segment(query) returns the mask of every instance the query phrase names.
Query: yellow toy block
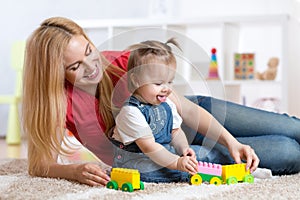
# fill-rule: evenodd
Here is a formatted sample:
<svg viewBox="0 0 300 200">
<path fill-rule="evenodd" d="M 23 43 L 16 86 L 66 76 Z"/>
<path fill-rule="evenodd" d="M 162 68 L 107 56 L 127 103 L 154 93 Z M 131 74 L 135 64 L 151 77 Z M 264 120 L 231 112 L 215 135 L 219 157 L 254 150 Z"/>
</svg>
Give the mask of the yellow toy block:
<svg viewBox="0 0 300 200">
<path fill-rule="evenodd" d="M 140 180 L 140 175 L 139 171 L 135 169 L 121 168 L 112 168 L 111 175 L 111 181 L 107 184 L 107 188 L 114 189 L 116 189 L 121 188 L 123 192 L 124 191 L 132 192 L 134 190 L 138 189 L 142 190 L 144 189 L 144 185 Z"/>
<path fill-rule="evenodd" d="M 245 179 L 246 176 L 250 174 L 250 171 L 248 170 L 246 170 L 246 164 L 244 163 L 240 164 L 224 165 L 222 167 L 222 178 L 225 183 L 230 184 L 238 182 L 246 182 Z"/>
</svg>

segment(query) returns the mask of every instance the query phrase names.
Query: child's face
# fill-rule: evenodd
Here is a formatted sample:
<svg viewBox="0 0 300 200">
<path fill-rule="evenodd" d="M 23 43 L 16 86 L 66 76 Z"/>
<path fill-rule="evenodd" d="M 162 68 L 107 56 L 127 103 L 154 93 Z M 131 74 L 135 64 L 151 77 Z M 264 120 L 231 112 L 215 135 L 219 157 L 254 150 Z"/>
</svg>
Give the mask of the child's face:
<svg viewBox="0 0 300 200">
<path fill-rule="evenodd" d="M 153 64 L 145 66 L 141 69 L 140 73 L 136 74 L 136 81 L 139 87 L 135 90 L 134 94 L 139 96 L 141 97 L 143 102 L 145 103 L 149 103 L 155 105 L 157 105 L 161 103 L 166 101 L 166 99 L 170 94 L 172 91 L 172 83 L 174 79 L 175 75 L 176 65 L 174 62 L 174 65 L 169 65 L 169 66 L 162 64 Z"/>
</svg>

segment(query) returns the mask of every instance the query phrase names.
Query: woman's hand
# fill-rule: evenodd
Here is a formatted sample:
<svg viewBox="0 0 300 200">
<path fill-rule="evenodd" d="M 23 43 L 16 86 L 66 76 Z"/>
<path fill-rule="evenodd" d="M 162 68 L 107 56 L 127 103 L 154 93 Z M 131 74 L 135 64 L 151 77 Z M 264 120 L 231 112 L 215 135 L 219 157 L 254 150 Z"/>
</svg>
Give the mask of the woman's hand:
<svg viewBox="0 0 300 200">
<path fill-rule="evenodd" d="M 106 170 L 100 169 L 102 168 L 98 165 L 94 163 L 84 163 L 76 166 L 74 172 L 74 179 L 81 183 L 83 183 L 92 186 L 106 185 L 110 179 L 110 177 L 106 174 Z"/>
<path fill-rule="evenodd" d="M 228 148 L 231 155 L 235 161 L 237 163 L 241 163 L 241 159 L 245 160 L 247 162 L 246 165 L 246 169 L 250 169 L 250 171 L 251 173 L 255 171 L 260 161 L 254 150 L 249 145 L 245 145 L 238 142 L 237 143 L 237 144 L 232 145 Z"/>
</svg>

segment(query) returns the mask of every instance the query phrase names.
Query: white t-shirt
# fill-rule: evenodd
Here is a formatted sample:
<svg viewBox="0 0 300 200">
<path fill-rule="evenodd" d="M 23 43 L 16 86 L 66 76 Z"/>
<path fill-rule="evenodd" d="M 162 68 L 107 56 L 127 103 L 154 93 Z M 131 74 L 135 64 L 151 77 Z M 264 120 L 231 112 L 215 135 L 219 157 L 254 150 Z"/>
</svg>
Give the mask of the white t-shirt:
<svg viewBox="0 0 300 200">
<path fill-rule="evenodd" d="M 140 138 L 153 137 L 152 131 L 144 116 L 138 108 L 134 106 L 128 106 L 123 106 L 116 118 L 116 126 L 114 130 L 114 133 L 112 137 L 116 140 L 123 143 L 123 144 L 127 145 L 133 142 L 137 139 Z M 168 97 L 166 101 L 170 107 L 172 111 L 173 117 L 173 129 L 176 129 L 180 127 L 182 122 L 182 118 L 181 117 L 178 113 L 175 105 Z"/>
</svg>

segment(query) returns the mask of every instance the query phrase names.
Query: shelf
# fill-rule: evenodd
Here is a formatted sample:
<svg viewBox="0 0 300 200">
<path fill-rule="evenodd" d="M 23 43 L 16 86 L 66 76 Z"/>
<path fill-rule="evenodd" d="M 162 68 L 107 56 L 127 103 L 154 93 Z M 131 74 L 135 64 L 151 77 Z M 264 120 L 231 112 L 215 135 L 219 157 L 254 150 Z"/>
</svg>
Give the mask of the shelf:
<svg viewBox="0 0 300 200">
<path fill-rule="evenodd" d="M 189 25 L 196 25 L 215 24 L 232 23 L 263 22 L 274 22 L 279 23 L 277 22 L 288 20 L 288 15 L 282 14 L 275 14 L 273 15 L 248 15 L 230 16 L 208 17 L 186 18 L 175 19 L 173 18 L 162 18 L 164 19 L 155 18 L 151 19 L 147 18 L 135 19 L 136 18 L 120 19 L 98 19 L 76 20 L 76 21 L 82 28 L 87 29 L 94 29 L 112 27 L 130 27 L 149 26 L 154 27 L 152 26 L 176 25 L 176 26 L 180 25 L 184 26 Z"/>
<path fill-rule="evenodd" d="M 230 81 L 223 81 L 225 85 L 239 85 L 243 84 L 260 85 L 279 85 L 283 83 L 281 81 L 273 80 L 232 80 Z"/>
<path fill-rule="evenodd" d="M 180 75 L 176 85 L 182 94 L 203 94 L 233 101 L 239 103 L 245 103 L 245 99 L 250 103 L 256 99 L 266 96 L 273 96 L 281 101 L 280 111 L 287 112 L 288 98 L 287 91 L 288 73 L 285 69 L 288 65 L 288 40 L 288 27 L 289 15 L 285 14 L 270 15 L 250 15 L 228 16 L 203 17 L 189 18 L 165 18 L 161 19 L 157 18 L 125 19 L 107 19 L 77 20 L 76 22 L 84 29 L 95 44 L 102 44 L 100 49 L 119 50 L 123 49 L 134 43 L 147 39 L 158 39 L 164 41 L 174 35 L 179 37 L 178 41 L 183 49 L 183 53 L 182 60 L 178 60 L 178 67 L 177 71 Z M 255 53 L 255 71 L 264 71 L 267 67 L 268 58 L 275 56 L 279 57 L 280 61 L 276 79 L 271 81 L 253 80 L 234 80 L 234 65 L 233 57 L 234 53 L 248 53 L 250 52 Z M 217 49 L 217 57 L 219 76 L 224 81 L 206 80 L 210 58 L 210 51 L 213 47 Z M 160 32 L 150 31 L 143 28 L 160 28 Z M 195 70 L 195 66 L 199 67 Z"/>
</svg>

